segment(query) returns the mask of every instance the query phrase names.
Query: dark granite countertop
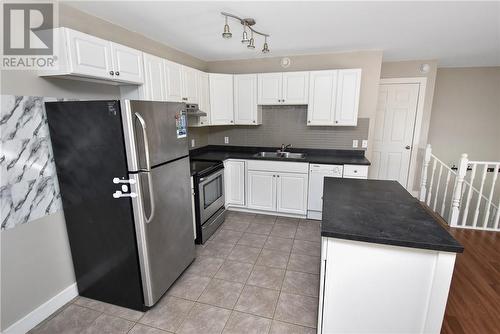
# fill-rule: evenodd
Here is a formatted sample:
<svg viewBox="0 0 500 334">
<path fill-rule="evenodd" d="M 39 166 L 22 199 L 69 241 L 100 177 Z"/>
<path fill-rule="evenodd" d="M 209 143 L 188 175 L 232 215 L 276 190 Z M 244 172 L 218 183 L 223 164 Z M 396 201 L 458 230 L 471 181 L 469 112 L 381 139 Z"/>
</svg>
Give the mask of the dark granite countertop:
<svg viewBox="0 0 500 334">
<path fill-rule="evenodd" d="M 421 205 L 416 198 L 412 196 L 396 181 L 346 179 L 336 178 L 325 178 L 323 202 L 323 218 L 321 230 L 321 235 L 328 237 L 423 249 L 452 252 L 463 252 L 463 248 Z"/>
<path fill-rule="evenodd" d="M 365 158 L 363 150 L 340 150 L 293 148 L 288 149 L 289 152 L 299 152 L 306 153 L 305 158 L 299 159 L 260 157 L 254 157 L 256 153 L 263 151 L 275 152 L 278 148 L 274 147 L 256 147 L 234 146 L 226 146 L 211 145 L 190 151 L 190 158 L 193 160 L 216 161 L 222 161 L 228 159 L 247 159 L 264 160 L 285 161 L 302 162 L 324 164 L 339 164 L 370 165 L 370 162 Z"/>
</svg>

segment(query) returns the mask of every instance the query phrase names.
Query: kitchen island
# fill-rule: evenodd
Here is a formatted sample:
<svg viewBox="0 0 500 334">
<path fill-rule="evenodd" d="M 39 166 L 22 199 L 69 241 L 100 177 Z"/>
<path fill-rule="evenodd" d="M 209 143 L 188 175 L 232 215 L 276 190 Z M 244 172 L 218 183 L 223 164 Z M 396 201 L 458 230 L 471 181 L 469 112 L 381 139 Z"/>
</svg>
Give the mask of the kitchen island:
<svg viewBox="0 0 500 334">
<path fill-rule="evenodd" d="M 342 179 L 326 178 L 324 184 L 321 259 L 321 271 L 318 322 L 318 333 L 440 333 L 454 266 L 456 253 L 463 252 L 463 248 L 397 181 Z"/>
</svg>

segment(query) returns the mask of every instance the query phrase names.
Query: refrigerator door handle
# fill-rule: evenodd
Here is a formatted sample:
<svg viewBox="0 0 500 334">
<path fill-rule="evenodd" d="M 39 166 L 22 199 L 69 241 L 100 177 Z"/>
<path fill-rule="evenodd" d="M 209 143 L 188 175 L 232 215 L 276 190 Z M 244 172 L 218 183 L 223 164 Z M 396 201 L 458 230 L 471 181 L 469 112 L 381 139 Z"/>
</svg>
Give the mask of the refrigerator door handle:
<svg viewBox="0 0 500 334">
<path fill-rule="evenodd" d="M 145 211 L 144 211 L 144 215 L 146 222 L 146 223 L 150 223 L 153 220 L 155 212 L 155 206 L 154 193 L 152 190 L 153 184 L 152 179 L 151 172 L 147 172 L 148 184 L 149 196 L 150 202 L 150 206 L 151 212 L 149 217 L 146 217 L 146 215 Z M 144 206 L 143 205 L 143 210 L 144 210 Z"/>
<path fill-rule="evenodd" d="M 141 125 L 144 145 L 145 158 L 146 162 L 146 171 L 150 171 L 151 169 L 150 161 L 149 148 L 148 139 L 146 129 L 146 124 L 143 118 L 139 113 L 135 112 L 134 114 L 135 116 L 139 121 Z"/>
</svg>

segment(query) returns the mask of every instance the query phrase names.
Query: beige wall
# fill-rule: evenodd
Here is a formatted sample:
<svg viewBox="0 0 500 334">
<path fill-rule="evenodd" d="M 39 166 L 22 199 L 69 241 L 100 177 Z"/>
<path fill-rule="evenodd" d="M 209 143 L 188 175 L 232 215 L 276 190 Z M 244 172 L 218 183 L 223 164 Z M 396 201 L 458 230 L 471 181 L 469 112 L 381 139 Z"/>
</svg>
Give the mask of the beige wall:
<svg viewBox="0 0 500 334">
<path fill-rule="evenodd" d="M 416 147 L 417 160 L 415 168 L 415 174 L 413 180 L 413 190 L 417 192 L 419 183 L 421 171 L 420 167 L 423 160 L 424 151 L 428 138 L 428 133 L 431 120 L 432 104 L 434 95 L 437 66 L 437 60 L 415 60 L 412 61 L 386 62 L 382 63 L 381 78 L 398 78 L 419 77 L 423 77 L 427 79 L 425 96 L 422 119 L 420 130 L 420 135 L 418 143 L 414 143 L 414 147 Z M 421 73 L 420 68 L 421 64 L 429 64 L 430 68 L 427 73 Z"/>
<path fill-rule="evenodd" d="M 5 329 L 56 295 L 75 281 L 63 213 L 58 213 L 1 233 L 1 330 Z M 65 79 L 41 78 L 33 71 L 0 71 L 1 94 L 10 95 L 25 95 L 64 98 L 91 99 L 118 99 L 120 95 L 117 86 Z M 205 70 L 206 63 L 196 58 L 135 33 L 61 4 L 59 14 L 60 25 L 68 27 L 135 48 L 187 65 Z"/>
<path fill-rule="evenodd" d="M 288 68 L 284 69 L 280 66 L 280 61 L 283 57 L 275 57 L 255 59 L 208 62 L 207 68 L 209 72 L 218 73 L 234 73 L 236 74 L 249 73 L 291 71 L 300 71 L 351 68 L 362 68 L 362 73 L 361 88 L 359 110 L 359 118 L 370 118 L 368 139 L 370 144 L 372 139 L 375 114 L 378 95 L 378 87 L 381 69 L 382 51 L 377 50 L 375 51 L 364 51 L 340 53 L 334 53 L 311 55 L 290 56 L 291 64 Z M 369 146 L 366 154 L 369 160 L 371 153 L 371 145 Z"/>
<path fill-rule="evenodd" d="M 488 161 L 500 161 L 500 67 L 477 67 L 475 68 L 442 68 L 438 69 L 429 137 L 429 142 L 433 148 L 433 153 L 446 163 L 457 163 L 461 153 L 467 153 L 470 159 Z"/>
</svg>

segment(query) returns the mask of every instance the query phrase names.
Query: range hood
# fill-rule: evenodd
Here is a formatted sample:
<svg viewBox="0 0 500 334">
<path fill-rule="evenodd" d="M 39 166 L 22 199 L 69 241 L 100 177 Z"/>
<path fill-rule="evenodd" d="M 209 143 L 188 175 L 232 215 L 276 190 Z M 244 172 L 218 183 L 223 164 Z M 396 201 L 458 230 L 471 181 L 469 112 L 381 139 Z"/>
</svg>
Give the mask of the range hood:
<svg viewBox="0 0 500 334">
<path fill-rule="evenodd" d="M 207 113 L 200 110 L 197 104 L 186 104 L 186 114 L 189 116 L 196 117 L 207 116 Z"/>
</svg>

